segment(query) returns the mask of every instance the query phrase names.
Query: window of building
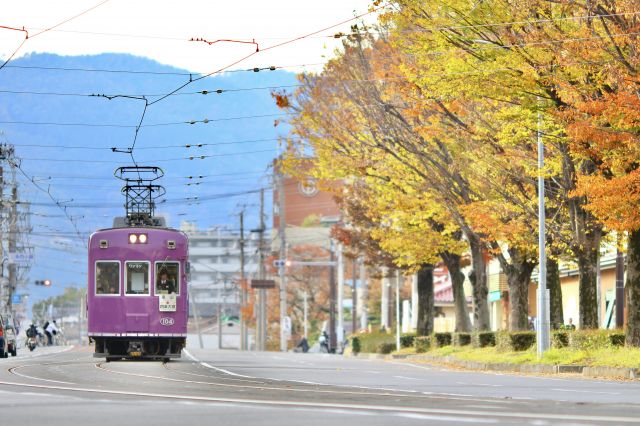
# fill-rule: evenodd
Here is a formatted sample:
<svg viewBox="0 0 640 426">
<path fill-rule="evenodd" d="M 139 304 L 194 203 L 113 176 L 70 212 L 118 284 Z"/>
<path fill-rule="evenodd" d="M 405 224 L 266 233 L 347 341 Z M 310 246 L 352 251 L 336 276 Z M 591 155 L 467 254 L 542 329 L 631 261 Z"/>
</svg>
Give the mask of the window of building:
<svg viewBox="0 0 640 426">
<path fill-rule="evenodd" d="M 120 263 L 117 261 L 97 261 L 95 267 L 95 295 L 120 295 Z"/>
<path fill-rule="evenodd" d="M 125 262 L 125 276 L 126 284 L 125 295 L 149 295 L 149 262 L 139 261 Z"/>
</svg>

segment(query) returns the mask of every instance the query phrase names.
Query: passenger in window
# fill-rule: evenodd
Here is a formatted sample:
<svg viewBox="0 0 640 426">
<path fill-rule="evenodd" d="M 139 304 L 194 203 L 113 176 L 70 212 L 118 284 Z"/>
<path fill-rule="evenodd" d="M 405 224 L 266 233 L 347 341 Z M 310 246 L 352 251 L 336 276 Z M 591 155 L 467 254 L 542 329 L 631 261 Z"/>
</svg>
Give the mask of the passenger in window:
<svg viewBox="0 0 640 426">
<path fill-rule="evenodd" d="M 176 288 L 175 280 L 169 278 L 168 274 L 166 270 L 160 270 L 160 278 L 157 284 L 157 289 L 158 293 L 163 294 L 169 294 L 176 293 Z"/>
</svg>

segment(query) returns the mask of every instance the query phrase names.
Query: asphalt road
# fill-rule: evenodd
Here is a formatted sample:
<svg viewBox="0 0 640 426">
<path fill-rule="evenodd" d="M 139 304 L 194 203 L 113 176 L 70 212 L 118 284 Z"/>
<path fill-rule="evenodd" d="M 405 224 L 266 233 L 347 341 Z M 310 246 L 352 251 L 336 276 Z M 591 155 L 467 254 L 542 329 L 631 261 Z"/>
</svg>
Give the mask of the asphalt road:
<svg viewBox="0 0 640 426">
<path fill-rule="evenodd" d="M 190 350 L 179 360 L 165 364 L 153 361 L 120 361 L 107 363 L 93 358 L 89 348 L 38 348 L 33 354 L 21 353 L 18 357 L 0 360 L 0 417 L 2 424 L 93 425 L 169 425 L 180 426 L 205 424 L 316 425 L 338 424 L 355 425 L 439 425 L 472 424 L 547 425 L 640 424 L 640 383 L 587 380 L 571 378 L 519 376 L 446 370 L 436 366 L 345 358 L 323 354 L 240 353 L 236 351 Z"/>
</svg>

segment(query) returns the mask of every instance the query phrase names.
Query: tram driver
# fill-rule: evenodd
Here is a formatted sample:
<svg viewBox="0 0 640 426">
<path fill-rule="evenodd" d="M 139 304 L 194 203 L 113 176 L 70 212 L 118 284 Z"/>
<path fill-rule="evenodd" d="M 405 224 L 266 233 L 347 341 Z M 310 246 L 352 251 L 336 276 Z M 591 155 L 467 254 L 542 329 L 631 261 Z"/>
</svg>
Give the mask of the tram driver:
<svg viewBox="0 0 640 426">
<path fill-rule="evenodd" d="M 171 278 L 166 270 L 162 269 L 159 273 L 159 278 L 157 282 L 157 288 L 156 292 L 159 294 L 172 294 L 176 293 L 176 284 L 175 279 Z"/>
</svg>

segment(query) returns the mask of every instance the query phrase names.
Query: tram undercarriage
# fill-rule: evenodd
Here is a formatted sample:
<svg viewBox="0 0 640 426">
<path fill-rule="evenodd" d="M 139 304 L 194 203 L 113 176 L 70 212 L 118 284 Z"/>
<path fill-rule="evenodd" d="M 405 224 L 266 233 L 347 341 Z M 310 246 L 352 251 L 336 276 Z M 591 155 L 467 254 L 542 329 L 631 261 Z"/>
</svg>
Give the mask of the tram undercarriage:
<svg viewBox="0 0 640 426">
<path fill-rule="evenodd" d="M 104 358 L 108 361 L 125 358 L 130 359 L 160 359 L 166 362 L 173 358 L 180 358 L 182 349 L 186 346 L 186 338 L 181 337 L 92 337 L 95 344 L 94 358 Z"/>
</svg>

